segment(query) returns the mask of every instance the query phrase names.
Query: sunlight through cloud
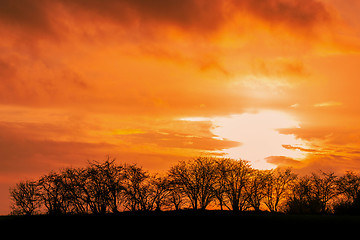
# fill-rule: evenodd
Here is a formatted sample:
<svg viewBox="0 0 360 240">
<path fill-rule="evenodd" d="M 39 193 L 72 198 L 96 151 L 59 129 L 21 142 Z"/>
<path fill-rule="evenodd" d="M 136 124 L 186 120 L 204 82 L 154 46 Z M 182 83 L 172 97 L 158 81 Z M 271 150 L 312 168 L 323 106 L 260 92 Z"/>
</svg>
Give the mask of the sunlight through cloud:
<svg viewBox="0 0 360 240">
<path fill-rule="evenodd" d="M 305 144 L 300 140 L 295 138 L 294 134 L 283 134 L 279 133 L 278 129 L 287 128 L 299 128 L 299 123 L 288 115 L 282 112 L 276 111 L 265 110 L 255 113 L 248 113 L 226 116 L 210 118 L 203 118 L 199 117 L 191 118 L 184 118 L 181 120 L 192 121 L 211 121 L 213 124 L 212 133 L 220 139 L 225 139 L 241 143 L 241 145 L 237 147 L 222 150 L 221 152 L 226 154 L 226 156 L 237 159 L 239 158 L 251 161 L 253 167 L 261 169 L 268 169 L 276 167 L 276 165 L 266 162 L 266 158 L 272 156 L 282 156 L 295 159 L 299 159 L 304 158 L 306 153 L 295 149 L 287 149 L 282 146 L 285 145 L 302 146 Z"/>
</svg>

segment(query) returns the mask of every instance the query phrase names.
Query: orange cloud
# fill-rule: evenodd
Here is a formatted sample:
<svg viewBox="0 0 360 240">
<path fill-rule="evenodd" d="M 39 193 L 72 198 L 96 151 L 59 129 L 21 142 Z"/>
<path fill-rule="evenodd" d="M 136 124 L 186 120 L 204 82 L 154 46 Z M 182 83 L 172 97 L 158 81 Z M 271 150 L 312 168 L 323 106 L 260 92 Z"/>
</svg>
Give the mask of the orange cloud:
<svg viewBox="0 0 360 240">
<path fill-rule="evenodd" d="M 331 101 L 327 102 L 323 102 L 314 104 L 314 107 L 328 107 L 341 106 L 342 104 L 341 102 Z"/>
<path fill-rule="evenodd" d="M 204 0 L 111 0 L 107 1 L 89 0 L 20 1 L 3 0 L 0 5 L 0 81 L 0 162 L 1 182 L 8 185 L 20 177 L 29 177 L 61 167 L 79 164 L 92 159 L 99 160 L 110 154 L 124 161 L 136 162 L 151 170 L 165 170 L 178 160 L 204 154 L 223 155 L 227 149 L 238 146 L 246 130 L 257 131 L 270 122 L 277 122 L 268 118 L 259 120 L 258 126 L 252 121 L 246 122 L 232 140 L 211 133 L 217 128 L 211 121 L 184 121 L 178 120 L 196 117 L 214 119 L 269 110 L 291 116 L 302 128 L 274 129 L 274 135 L 289 134 L 306 143 L 303 147 L 287 141 L 278 145 L 280 150 L 305 152 L 307 157 L 302 161 L 283 156 L 271 156 L 264 146 L 254 143 L 261 156 L 268 156 L 265 161 L 277 165 L 290 165 L 307 171 L 327 163 L 340 169 L 344 166 L 357 169 L 359 138 L 358 120 L 360 116 L 358 94 L 360 73 L 358 69 L 359 32 L 358 9 L 348 9 L 341 1 L 301 0 L 216 0 L 212 1 Z M 250 138 L 254 134 L 249 131 L 245 134 Z M 275 142 L 270 138 L 266 142 Z"/>
<path fill-rule="evenodd" d="M 291 31 L 296 30 L 309 31 L 319 24 L 329 23 L 332 17 L 324 3 L 313 0 L 299 1 L 279 0 L 273 1 L 267 0 L 260 3 L 249 0 L 244 1 L 232 0 L 225 1 L 187 0 L 182 1 L 168 0 L 158 0 L 152 1 L 142 0 L 100 1 L 96 0 L 80 1 L 59 0 L 53 1 L 35 1 L 23 0 L 17 3 L 7 0 L 2 3 L 0 10 L 0 22 L 9 27 L 14 27 L 20 31 L 31 31 L 37 34 L 55 34 L 59 37 L 64 35 L 60 31 L 71 31 L 76 29 L 80 26 L 73 26 L 73 30 L 68 24 L 69 19 L 76 20 L 77 24 L 87 21 L 94 23 L 92 28 L 101 28 L 98 23 L 113 23 L 122 27 L 130 28 L 149 38 L 154 30 L 157 34 L 159 27 L 175 26 L 182 31 L 207 35 L 221 30 L 236 15 L 249 15 L 270 26 L 280 25 Z"/>
<path fill-rule="evenodd" d="M 269 163 L 274 164 L 281 167 L 285 166 L 286 167 L 290 167 L 288 166 L 294 167 L 299 166 L 297 165 L 301 164 L 301 161 L 296 160 L 290 157 L 282 156 L 270 156 L 266 158 L 266 161 Z"/>
</svg>

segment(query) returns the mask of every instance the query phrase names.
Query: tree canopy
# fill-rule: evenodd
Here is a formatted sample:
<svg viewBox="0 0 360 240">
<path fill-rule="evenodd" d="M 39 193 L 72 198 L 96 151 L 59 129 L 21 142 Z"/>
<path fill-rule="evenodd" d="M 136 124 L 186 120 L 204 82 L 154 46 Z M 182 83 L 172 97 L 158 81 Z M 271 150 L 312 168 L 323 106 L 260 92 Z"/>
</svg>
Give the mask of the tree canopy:
<svg viewBox="0 0 360 240">
<path fill-rule="evenodd" d="M 120 163 L 113 159 L 108 158 L 102 162 L 92 161 L 84 168 L 66 168 L 56 172 L 52 171 L 36 180 L 21 181 L 10 189 L 12 214 L 29 215 L 42 213 L 53 214 L 92 214 L 115 213 L 122 211 L 150 211 L 192 209 L 213 209 L 239 211 L 249 210 L 291 213 L 305 213 L 360 212 L 360 175 L 353 172 L 347 172 L 342 176 L 337 176 L 332 172 L 319 171 L 310 175 L 298 177 L 290 168 L 278 168 L 270 170 L 260 170 L 252 168 L 249 162 L 244 160 L 236 160 L 228 158 L 199 157 L 185 161 L 180 161 L 163 174 L 151 174 L 140 166 L 134 164 Z"/>
</svg>

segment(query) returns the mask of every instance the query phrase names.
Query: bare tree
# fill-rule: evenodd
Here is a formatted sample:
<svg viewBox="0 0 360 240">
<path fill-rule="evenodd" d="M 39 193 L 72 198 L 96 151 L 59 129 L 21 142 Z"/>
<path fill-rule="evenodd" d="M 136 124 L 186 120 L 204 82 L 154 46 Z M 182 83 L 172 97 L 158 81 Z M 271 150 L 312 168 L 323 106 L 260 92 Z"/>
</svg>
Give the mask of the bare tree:
<svg viewBox="0 0 360 240">
<path fill-rule="evenodd" d="M 194 164 L 192 167 L 194 173 L 195 173 L 196 177 L 200 184 L 199 185 L 199 198 L 200 208 L 204 211 L 209 204 L 214 198 L 214 186 L 216 182 L 216 167 L 215 163 L 216 159 L 214 158 L 201 157 L 196 159 L 195 158 Z"/>
<path fill-rule="evenodd" d="M 145 211 L 179 209 L 186 207 L 205 210 L 209 205 L 223 210 L 224 208 L 235 211 L 243 211 L 252 208 L 258 212 L 264 205 L 272 212 L 283 210 L 287 213 L 327 213 L 331 211 L 347 213 L 360 212 L 360 176 L 352 172 L 348 172 L 339 178 L 332 172 L 319 172 L 298 178 L 290 169 L 258 170 L 252 169 L 248 161 L 223 158 L 201 157 L 186 161 L 180 161 L 170 169 L 166 175 L 152 174 L 135 164 L 117 164 L 115 160 L 108 157 L 104 162 L 89 162 L 88 166 L 83 168 L 66 168 L 56 172 L 51 172 L 35 181 L 22 181 L 10 190 L 12 214 L 18 214 L 29 215 L 46 211 L 48 214 L 87 213 L 114 213 L 123 210 Z"/>
<path fill-rule="evenodd" d="M 320 200 L 314 192 L 314 188 L 313 183 L 311 177 L 307 176 L 302 176 L 304 177 L 299 178 L 291 185 L 290 192 L 287 199 L 286 206 L 286 213 L 307 214 L 320 213 L 322 208 Z"/>
<path fill-rule="evenodd" d="M 63 192 L 67 195 L 65 200 L 68 202 L 70 212 L 80 214 L 88 213 L 89 210 L 87 202 L 87 198 L 85 186 L 87 176 L 86 175 L 86 170 L 82 168 L 67 168 L 63 170 L 60 175 L 61 177 L 62 188 L 64 188 Z"/>
<path fill-rule="evenodd" d="M 87 196 L 87 203 L 89 204 L 90 208 L 93 213 L 106 213 L 107 211 L 118 212 L 118 205 L 120 201 L 120 195 L 124 188 L 122 184 L 124 177 L 123 171 L 124 167 L 119 165 L 115 165 L 115 159 L 110 159 L 108 156 L 108 159 L 102 163 L 95 162 L 91 162 L 90 165 L 86 170 L 86 178 L 85 189 Z"/>
<path fill-rule="evenodd" d="M 251 171 L 251 175 L 247 184 L 245 188 L 248 198 L 247 199 L 248 203 L 253 207 L 255 211 L 259 211 L 260 209 L 261 202 L 265 196 L 266 192 L 265 190 L 266 182 L 268 181 L 269 175 L 269 171 L 265 171 L 265 170 L 262 171 L 254 169 Z"/>
<path fill-rule="evenodd" d="M 329 206 L 328 205 L 329 201 L 333 199 L 338 194 L 337 191 L 337 176 L 333 173 L 335 172 L 330 172 L 326 173 L 326 172 L 321 171 L 318 173 L 312 173 L 311 180 L 312 180 L 313 190 L 316 197 L 320 202 L 321 204 L 321 212 L 325 212 L 329 210 Z"/>
<path fill-rule="evenodd" d="M 286 195 L 289 189 L 289 187 L 296 178 L 296 175 L 292 173 L 290 168 L 285 169 L 277 168 L 269 172 L 265 186 L 265 195 L 264 202 L 265 204 L 271 212 L 276 212 L 280 209 L 278 209 L 279 204 L 283 202 L 286 198 Z"/>
<path fill-rule="evenodd" d="M 216 176 L 215 159 L 206 157 L 200 157 L 189 161 L 181 161 L 176 165 L 171 168 L 169 172 L 169 176 L 174 184 L 175 183 L 188 198 L 190 202 L 193 209 L 198 209 L 198 207 L 205 210 L 208 205 L 214 198 L 214 187 L 216 180 Z"/>
<path fill-rule="evenodd" d="M 355 200 L 360 198 L 360 176 L 357 174 L 353 172 L 349 171 L 347 171 L 345 175 L 342 176 L 337 179 L 337 185 L 338 193 L 343 195 L 346 199 L 344 199 L 348 202 L 353 203 Z"/>
<path fill-rule="evenodd" d="M 193 209 L 197 209 L 199 190 L 199 188 L 197 182 L 192 173 L 187 165 L 187 162 L 183 161 L 180 161 L 177 165 L 173 166 L 169 171 L 169 176 L 171 180 L 173 186 L 181 191 L 189 200 Z"/>
<path fill-rule="evenodd" d="M 242 211 L 247 209 L 247 195 L 245 191 L 245 188 L 248 183 L 250 176 L 251 170 L 249 162 L 244 160 L 222 159 L 221 158 L 219 166 L 220 166 L 218 170 L 220 170 L 219 175 L 219 183 L 217 189 L 221 188 L 219 194 L 220 194 L 223 190 L 226 198 L 222 200 L 225 204 L 228 198 L 232 211 Z M 219 184 L 223 185 L 224 186 L 219 186 Z"/>
<path fill-rule="evenodd" d="M 39 198 L 39 189 L 37 184 L 33 181 L 21 181 L 13 188 L 10 189 L 10 194 L 12 202 L 11 208 L 12 210 L 12 214 L 19 215 L 31 215 L 36 213 L 40 205 Z"/>
<path fill-rule="evenodd" d="M 62 177 L 59 173 L 51 172 L 49 174 L 44 176 L 40 179 L 38 183 L 40 187 L 40 194 L 42 203 L 46 208 L 49 214 L 64 214 L 68 212 L 70 205 L 68 199 L 68 192 L 65 190 Z"/>
<path fill-rule="evenodd" d="M 169 180 L 164 176 L 154 175 L 155 176 L 151 177 L 150 183 L 153 189 L 153 196 L 152 196 L 155 206 L 155 210 L 160 211 L 162 207 L 163 206 L 168 204 L 167 200 L 170 192 L 169 184 Z"/>
<path fill-rule="evenodd" d="M 148 172 L 137 166 L 134 164 L 132 165 L 125 165 L 124 172 L 124 181 L 123 185 L 124 189 L 125 204 L 125 208 L 133 211 L 138 210 L 150 210 L 152 204 L 150 199 L 150 195 L 151 189 L 149 189 L 148 179 L 150 176 Z"/>
<path fill-rule="evenodd" d="M 168 177 L 168 192 L 166 200 L 168 203 L 168 205 L 173 205 L 173 206 L 175 210 L 179 210 L 186 204 L 185 195 L 178 185 L 170 180 L 170 177 Z"/>
<path fill-rule="evenodd" d="M 228 206 L 228 198 L 226 197 L 226 193 L 228 189 L 228 179 L 229 172 L 231 168 L 230 166 L 233 160 L 226 158 L 218 158 L 216 162 L 216 168 L 217 180 L 214 185 L 214 195 L 218 201 L 220 206 L 220 210 L 223 210 L 224 206 L 230 209 Z"/>
</svg>

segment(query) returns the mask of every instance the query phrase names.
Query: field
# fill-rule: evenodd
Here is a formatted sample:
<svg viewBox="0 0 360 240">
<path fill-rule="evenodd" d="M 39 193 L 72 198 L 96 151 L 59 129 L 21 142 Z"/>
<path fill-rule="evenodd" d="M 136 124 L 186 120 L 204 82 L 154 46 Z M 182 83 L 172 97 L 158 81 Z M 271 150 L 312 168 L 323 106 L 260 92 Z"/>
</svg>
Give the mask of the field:
<svg viewBox="0 0 360 240">
<path fill-rule="evenodd" d="M 228 211 L 168 211 L 164 212 L 124 212 L 117 214 L 95 215 L 67 215 L 53 216 L 47 215 L 25 216 L 0 216 L 0 230 L 3 232 L 10 231 L 20 234 L 35 234 L 46 230 L 53 233 L 52 237 L 59 235 L 78 234 L 83 235 L 119 233 L 123 234 L 127 233 L 132 236 L 148 236 L 167 233 L 172 237 L 179 236 L 185 237 L 192 232 L 198 234 L 204 234 L 210 236 L 213 234 L 235 234 L 249 232 L 260 236 L 269 235 L 274 236 L 278 234 L 285 235 L 291 233 L 294 237 L 300 235 L 305 236 L 316 233 L 321 235 L 326 234 L 339 233 L 343 234 L 350 233 L 357 231 L 360 224 L 360 216 L 336 215 L 292 215 L 248 212 L 240 213 L 235 213 Z"/>
</svg>

